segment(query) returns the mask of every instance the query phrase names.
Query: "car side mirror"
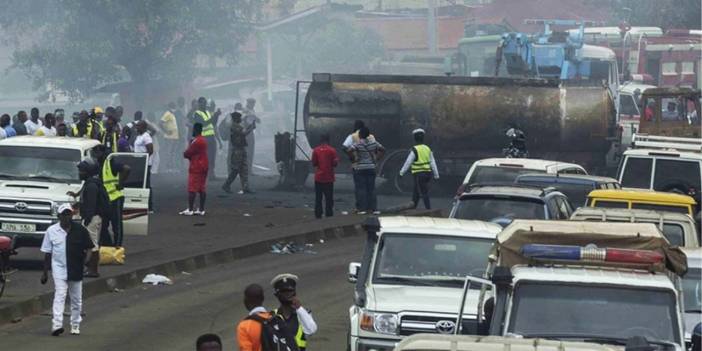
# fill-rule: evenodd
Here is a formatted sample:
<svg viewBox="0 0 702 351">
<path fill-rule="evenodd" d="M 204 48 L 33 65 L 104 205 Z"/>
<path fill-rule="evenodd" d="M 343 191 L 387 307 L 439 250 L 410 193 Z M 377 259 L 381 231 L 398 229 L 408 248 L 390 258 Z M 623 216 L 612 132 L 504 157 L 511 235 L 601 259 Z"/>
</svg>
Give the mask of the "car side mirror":
<svg viewBox="0 0 702 351">
<path fill-rule="evenodd" d="M 358 275 L 360 271 L 361 265 L 361 263 L 355 262 L 350 262 L 348 268 L 348 276 L 347 278 L 348 282 L 352 283 L 356 283 L 358 279 Z"/>
</svg>

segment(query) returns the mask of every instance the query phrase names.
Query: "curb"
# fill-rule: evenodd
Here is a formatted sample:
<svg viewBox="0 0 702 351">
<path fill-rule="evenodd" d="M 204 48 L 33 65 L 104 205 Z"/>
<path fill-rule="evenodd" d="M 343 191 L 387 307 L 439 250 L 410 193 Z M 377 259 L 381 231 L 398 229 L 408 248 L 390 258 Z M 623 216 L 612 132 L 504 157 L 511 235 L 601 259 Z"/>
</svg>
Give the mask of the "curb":
<svg viewBox="0 0 702 351">
<path fill-rule="evenodd" d="M 362 234 L 361 223 L 355 223 L 336 227 L 319 229 L 309 232 L 305 232 L 209 252 L 151 266 L 107 277 L 103 277 L 83 283 L 83 301 L 91 297 L 105 293 L 112 292 L 116 289 L 124 290 L 138 286 L 142 284 L 141 279 L 146 275 L 151 273 L 172 276 L 184 271 L 190 272 L 219 264 L 223 264 L 269 252 L 271 245 L 284 241 L 305 242 L 341 239 Z M 35 296 L 0 309 L 0 326 L 7 323 L 20 321 L 26 317 L 39 314 L 52 308 L 53 300 L 53 291 Z M 440 211 L 432 210 L 410 214 L 416 216 L 435 216 L 440 215 Z"/>
</svg>

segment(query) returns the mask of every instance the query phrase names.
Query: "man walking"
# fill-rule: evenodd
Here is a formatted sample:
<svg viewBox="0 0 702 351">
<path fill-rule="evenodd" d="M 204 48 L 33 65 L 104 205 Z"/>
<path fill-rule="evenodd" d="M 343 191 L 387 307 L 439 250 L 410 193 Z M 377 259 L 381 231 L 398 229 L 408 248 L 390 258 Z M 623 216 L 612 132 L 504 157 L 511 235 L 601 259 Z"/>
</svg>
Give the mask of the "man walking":
<svg viewBox="0 0 702 351">
<path fill-rule="evenodd" d="M 248 312 L 248 316 L 237 325 L 237 342 L 239 347 L 239 351 L 262 351 L 262 322 L 270 318 L 271 314 L 263 307 L 264 297 L 264 292 L 262 287 L 257 284 L 251 284 L 244 289 L 244 304 Z"/>
<path fill-rule="evenodd" d="M 42 284 L 46 284 L 48 277 L 48 271 L 51 266 L 55 290 L 52 310 L 53 314 L 51 335 L 58 336 L 64 332 L 63 323 L 63 315 L 66 297 L 70 296 L 71 315 L 70 322 L 72 335 L 80 335 L 80 330 L 82 302 L 82 288 L 83 268 L 87 251 L 94 247 L 88 232 L 81 224 L 72 222 L 73 210 L 70 204 L 65 203 L 58 207 L 59 222 L 49 227 L 44 236 L 40 251 L 45 253 L 43 272 L 40 280 Z"/>
<path fill-rule="evenodd" d="M 204 97 L 200 97 L 197 101 L 198 107 L 193 116 L 194 123 L 200 123 L 202 126 L 202 131 L 201 135 L 206 139 L 207 143 L 208 164 L 209 166 L 208 174 L 210 179 L 215 179 L 215 169 L 217 146 L 217 142 L 215 134 L 215 130 L 213 117 L 207 109 L 207 101 Z"/>
<path fill-rule="evenodd" d="M 334 201 L 333 196 L 335 176 L 334 170 L 339 162 L 338 156 L 335 149 L 329 145 L 330 139 L 329 134 L 323 134 L 320 141 L 320 145 L 314 148 L 312 155 L 312 163 L 315 168 L 315 215 L 319 220 L 322 216 L 322 197 L 325 201 L 325 214 L 327 218 L 333 216 L 333 205 Z"/>
<path fill-rule="evenodd" d="M 78 163 L 79 179 L 84 182 L 80 194 L 80 215 L 82 219 L 82 223 L 88 231 L 93 244 L 93 248 L 89 259 L 86 265 L 88 269 L 84 277 L 99 277 L 98 271 L 99 255 L 99 238 L 103 223 L 107 224 L 110 203 L 106 192 L 98 176 L 99 170 L 98 164 L 92 159 L 87 159 Z"/>
<path fill-rule="evenodd" d="M 247 137 L 253 130 L 254 126 L 250 125 L 245 128 L 242 125 L 242 118 L 241 114 L 237 112 L 232 112 L 231 117 L 232 121 L 231 132 L 229 140 L 231 153 L 230 167 L 228 177 L 222 187 L 223 191 L 231 194 L 231 183 L 239 176 L 241 183 L 241 189 L 238 194 L 251 193 L 248 182 L 248 172 L 249 172 L 247 160 Z"/>
<path fill-rule="evenodd" d="M 202 124 L 196 122 L 193 126 L 193 139 L 184 154 L 184 158 L 188 159 L 190 162 L 188 173 L 188 208 L 178 214 L 187 216 L 198 215 L 205 216 L 206 187 L 208 168 L 208 156 L 207 152 L 208 142 L 202 135 Z M 199 209 L 194 211 L 194 204 L 195 198 L 198 193 L 200 197 Z"/>
<path fill-rule="evenodd" d="M 317 325 L 309 311 L 303 307 L 296 293 L 296 286 L 298 281 L 298 277 L 292 274 L 286 273 L 275 276 L 271 282 L 276 296 L 280 303 L 280 307 L 272 312 L 276 317 L 280 317 L 285 321 L 286 329 L 293 334 L 288 336 L 289 339 L 294 339 L 300 351 L 306 350 L 307 344 L 307 337 L 317 332 Z"/>
<path fill-rule="evenodd" d="M 356 187 L 358 193 L 360 209 L 358 207 L 358 214 L 365 214 L 369 212 L 373 212 L 373 214 L 380 214 L 377 210 L 377 199 L 375 191 L 375 183 L 377 163 L 384 155 L 384 147 L 373 138 L 372 139 L 369 129 L 363 126 L 359 131 L 359 141 L 352 145 L 347 151 L 349 156 L 356 165 L 355 170 L 358 181 Z"/>
<path fill-rule="evenodd" d="M 153 161 L 154 149 L 153 139 L 147 130 L 147 122 L 143 120 L 139 120 L 136 124 L 137 136 L 134 143 L 134 153 L 144 153 L 148 154 L 148 167 L 146 177 L 146 187 L 150 189 L 149 202 L 148 206 L 150 211 L 153 211 L 153 190 L 151 187 L 151 177 Z"/>
<path fill-rule="evenodd" d="M 413 136 L 415 141 L 415 145 L 410 151 L 404 164 L 399 173 L 401 178 L 410 168 L 414 179 L 414 186 L 412 200 L 415 209 L 418 204 L 419 198 L 421 195 L 426 209 L 431 209 L 428 187 L 433 175 L 434 179 L 438 180 L 439 176 L 438 169 L 432 151 L 428 146 L 424 144 L 425 131 L 422 128 L 413 130 Z"/>
<path fill-rule="evenodd" d="M 348 135 L 345 139 L 342 144 L 343 150 L 351 155 L 349 152 L 351 147 L 360 140 L 359 136 L 359 132 L 361 128 L 365 127 L 363 120 L 356 120 L 354 123 L 353 132 Z M 349 155 L 351 162 L 353 179 L 355 191 L 354 190 L 355 202 L 355 208 L 356 212 L 360 212 L 360 196 L 359 192 L 361 188 L 360 179 L 357 173 L 356 169 L 357 165 Z M 374 140 L 374 136 L 372 135 L 368 137 Z"/>
</svg>

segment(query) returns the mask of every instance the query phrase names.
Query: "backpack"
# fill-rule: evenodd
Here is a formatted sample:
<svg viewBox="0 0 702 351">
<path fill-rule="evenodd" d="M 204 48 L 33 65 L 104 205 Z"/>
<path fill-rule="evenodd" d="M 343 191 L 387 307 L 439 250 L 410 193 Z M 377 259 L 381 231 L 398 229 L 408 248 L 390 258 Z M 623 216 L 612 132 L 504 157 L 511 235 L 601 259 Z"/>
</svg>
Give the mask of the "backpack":
<svg viewBox="0 0 702 351">
<path fill-rule="evenodd" d="M 287 323 L 279 316 L 273 315 L 267 318 L 256 314 L 249 316 L 246 319 L 257 321 L 262 325 L 261 340 L 262 351 L 300 351 L 294 339 L 294 333 L 289 333 L 287 329 Z"/>
</svg>

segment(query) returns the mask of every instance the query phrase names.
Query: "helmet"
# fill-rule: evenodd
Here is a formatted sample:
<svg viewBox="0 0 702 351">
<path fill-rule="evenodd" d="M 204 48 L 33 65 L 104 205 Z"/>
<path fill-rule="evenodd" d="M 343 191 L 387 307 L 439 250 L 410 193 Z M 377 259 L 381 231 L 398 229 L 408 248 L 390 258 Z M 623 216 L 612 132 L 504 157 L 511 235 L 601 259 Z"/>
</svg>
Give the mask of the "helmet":
<svg viewBox="0 0 702 351">
<path fill-rule="evenodd" d="M 96 114 L 100 113 L 104 113 L 104 110 L 99 106 L 95 106 L 94 109 L 94 113 Z"/>
</svg>

